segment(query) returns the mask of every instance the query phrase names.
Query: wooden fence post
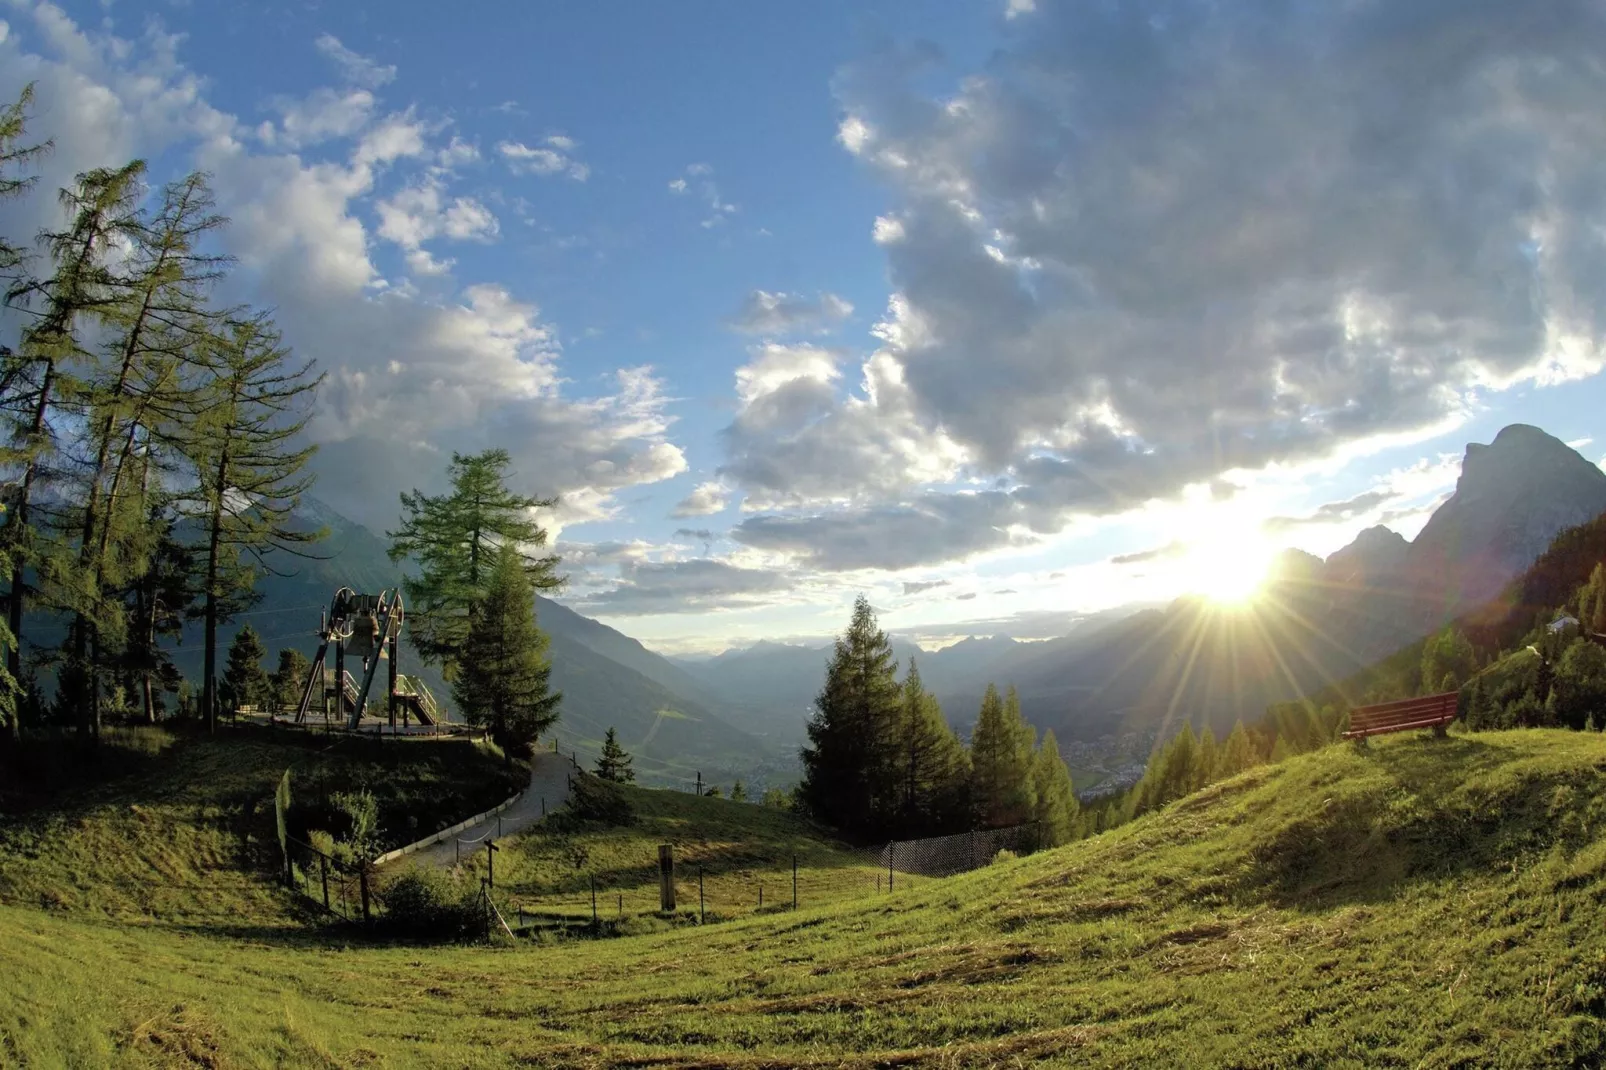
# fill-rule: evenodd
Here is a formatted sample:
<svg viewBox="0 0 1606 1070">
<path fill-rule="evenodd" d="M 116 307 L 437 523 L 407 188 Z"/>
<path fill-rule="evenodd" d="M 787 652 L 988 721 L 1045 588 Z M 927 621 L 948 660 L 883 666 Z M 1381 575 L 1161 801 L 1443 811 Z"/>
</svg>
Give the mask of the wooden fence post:
<svg viewBox="0 0 1606 1070">
<path fill-rule="evenodd" d="M 370 894 L 368 878 L 368 868 L 365 860 L 359 864 L 359 871 L 361 902 L 364 924 L 371 922 L 370 901 Z"/>
<path fill-rule="evenodd" d="M 676 907 L 675 898 L 673 851 L 672 845 L 664 844 L 659 846 L 660 886 L 660 894 L 661 910 L 666 913 L 673 913 Z"/>
</svg>

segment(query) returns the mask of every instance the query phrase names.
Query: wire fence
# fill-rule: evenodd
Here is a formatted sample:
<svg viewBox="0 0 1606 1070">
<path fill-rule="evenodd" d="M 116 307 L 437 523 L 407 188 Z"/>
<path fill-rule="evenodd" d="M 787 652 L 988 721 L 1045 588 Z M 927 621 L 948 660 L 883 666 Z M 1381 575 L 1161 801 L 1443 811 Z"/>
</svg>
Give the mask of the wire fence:
<svg viewBox="0 0 1606 1070">
<path fill-rule="evenodd" d="M 796 850 L 765 845 L 704 841 L 653 846 L 636 839 L 615 845 L 585 842 L 542 830 L 489 847 L 486 839 L 459 864 L 487 885 L 515 928 L 628 921 L 637 917 L 675 915 L 708 922 L 905 893 L 992 863 L 1003 850 L 1023 855 L 1036 847 L 1036 825 L 1028 825 L 923 839 L 895 841 L 874 848 L 832 847 L 813 841 L 799 843 Z"/>
</svg>

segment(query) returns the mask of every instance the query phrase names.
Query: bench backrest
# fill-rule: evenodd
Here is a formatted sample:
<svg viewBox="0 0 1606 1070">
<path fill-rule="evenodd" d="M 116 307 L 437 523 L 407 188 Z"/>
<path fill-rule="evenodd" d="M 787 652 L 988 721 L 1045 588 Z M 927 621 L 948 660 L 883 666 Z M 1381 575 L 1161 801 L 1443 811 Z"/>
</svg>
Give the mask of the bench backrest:
<svg viewBox="0 0 1606 1070">
<path fill-rule="evenodd" d="M 1373 732 L 1406 725 L 1425 724 L 1454 720 L 1460 692 L 1452 691 L 1438 694 L 1354 708 L 1350 715 L 1350 731 L 1354 733 Z"/>
</svg>

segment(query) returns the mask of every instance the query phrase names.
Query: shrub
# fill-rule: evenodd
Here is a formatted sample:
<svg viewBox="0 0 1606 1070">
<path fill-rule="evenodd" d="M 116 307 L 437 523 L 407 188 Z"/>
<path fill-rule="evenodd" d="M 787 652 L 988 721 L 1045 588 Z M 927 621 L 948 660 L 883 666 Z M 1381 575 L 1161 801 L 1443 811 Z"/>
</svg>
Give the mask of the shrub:
<svg viewBox="0 0 1606 1070">
<path fill-rule="evenodd" d="M 1007 849 L 1000 849 L 993 857 L 990 864 L 995 864 L 1014 860 L 1019 857 L 1014 851 Z"/>
<path fill-rule="evenodd" d="M 378 896 L 386 909 L 382 924 L 395 935 L 420 940 L 459 940 L 475 936 L 484 925 L 478 893 L 464 882 L 438 870 L 415 867 L 394 878 Z"/>
</svg>

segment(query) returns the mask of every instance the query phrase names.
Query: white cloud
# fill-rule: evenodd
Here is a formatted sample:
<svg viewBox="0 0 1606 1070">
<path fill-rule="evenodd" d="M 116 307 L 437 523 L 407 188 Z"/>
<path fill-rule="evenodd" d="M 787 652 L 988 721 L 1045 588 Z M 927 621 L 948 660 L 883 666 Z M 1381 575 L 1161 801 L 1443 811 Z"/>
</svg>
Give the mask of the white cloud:
<svg viewBox="0 0 1606 1070">
<path fill-rule="evenodd" d="M 689 495 L 677 504 L 670 515 L 675 518 L 684 518 L 711 515 L 721 512 L 728 506 L 729 490 L 717 480 L 698 484 Z"/>
<path fill-rule="evenodd" d="M 347 138 L 363 128 L 372 118 L 376 105 L 375 97 L 366 89 L 337 90 L 328 88 L 319 88 L 300 98 L 279 98 L 273 104 L 281 117 L 278 128 L 268 124 L 261 130 L 263 140 L 271 146 L 281 144 L 292 149 L 315 145 L 334 139 Z"/>
<path fill-rule="evenodd" d="M 728 217 L 740 211 L 738 206 L 724 200 L 717 185 L 713 180 L 714 168 L 706 163 L 692 163 L 685 170 L 685 175 L 695 180 L 699 199 L 709 208 L 709 214 L 699 222 L 707 230 L 722 225 Z M 690 185 L 686 176 L 671 180 L 668 185 L 671 192 L 677 195 L 686 193 Z"/>
<path fill-rule="evenodd" d="M 839 325 L 853 313 L 853 305 L 833 293 L 823 292 L 813 298 L 797 294 L 754 290 L 747 296 L 731 321 L 733 329 L 748 333 L 775 335 L 810 331 L 827 332 Z"/>
<path fill-rule="evenodd" d="M 0 99 L 11 99 L 26 81 L 37 81 L 40 104 L 30 132 L 55 139 L 56 151 L 42 163 L 39 192 L 0 205 L 0 231 L 31 234 L 60 220 L 51 189 L 69 182 L 73 173 L 138 157 L 172 159 L 211 172 L 220 209 L 233 219 L 221 241 L 239 263 L 220 299 L 272 307 L 289 345 L 328 374 L 308 434 L 318 442 L 319 493 L 359 520 L 379 528 L 394 522 L 397 489 L 438 489 L 450 452 L 503 445 L 513 453 L 517 487 L 562 498 L 561 524 L 616 512 L 616 492 L 684 472 L 685 458 L 667 436 L 671 422 L 660 383 L 647 367 L 619 371 L 600 396 L 572 396 L 565 387 L 556 332 L 534 304 L 501 284 L 485 283 L 430 298 L 384 280 L 369 257 L 372 234 L 364 222 L 379 176 L 388 169 L 413 169 L 403 188 L 419 201 L 391 198 L 379 225 L 404 247 L 434 235 L 478 240 L 493 232 L 493 218 L 481 202 L 428 193 L 432 177 L 420 166 L 447 150 L 410 111 L 383 115 L 328 141 L 319 161 L 253 147 L 234 118 L 211 107 L 195 77 L 177 60 L 178 39 L 152 31 L 134 42 L 83 31 L 54 8 L 39 8 L 33 28 L 0 36 Z M 416 247 L 408 253 L 414 271 L 443 271 L 447 265 Z"/>
<path fill-rule="evenodd" d="M 1061 530 L 1079 516 L 1121 513 L 1229 472 L 1311 463 L 1381 442 L 1418 441 L 1464 419 L 1472 392 L 1590 375 L 1606 364 L 1606 313 L 1595 298 L 1606 286 L 1606 117 L 1594 103 L 1606 92 L 1606 27 L 1587 0 L 1559 0 L 1539 16 L 1519 5 L 1231 5 L 1162 0 L 1150 5 L 1038 4 L 1027 33 L 990 55 L 986 70 L 934 94 L 929 50 L 917 45 L 878 52 L 839 73 L 840 143 L 888 188 L 895 205 L 874 226 L 895 290 L 858 391 L 803 378 L 745 401 L 726 436 L 731 456 L 721 475 L 745 494 L 745 507 L 800 511 L 746 521 L 733 535 L 830 567 L 943 559 Z M 898 548 L 870 545 L 875 522 L 912 533 Z"/>
<path fill-rule="evenodd" d="M 585 182 L 590 172 L 589 166 L 573 157 L 575 142 L 567 137 L 554 136 L 546 138 L 544 144 L 532 147 L 519 142 L 505 141 L 498 143 L 497 150 L 515 172 L 544 176 L 565 175 L 576 181 Z"/>
<path fill-rule="evenodd" d="M 349 49 L 334 35 L 326 33 L 316 38 L 315 45 L 316 49 L 333 62 L 342 75 L 349 83 L 371 89 L 380 87 L 392 81 L 396 77 L 397 69 L 394 65 L 382 65 Z"/>
<path fill-rule="evenodd" d="M 377 233 L 407 250 L 414 250 L 427 241 L 439 236 L 462 241 L 491 241 L 499 232 L 499 224 L 493 213 L 480 201 L 466 197 L 447 198 L 438 178 L 428 177 L 404 188 L 390 198 L 376 205 L 381 222 Z"/>
</svg>

